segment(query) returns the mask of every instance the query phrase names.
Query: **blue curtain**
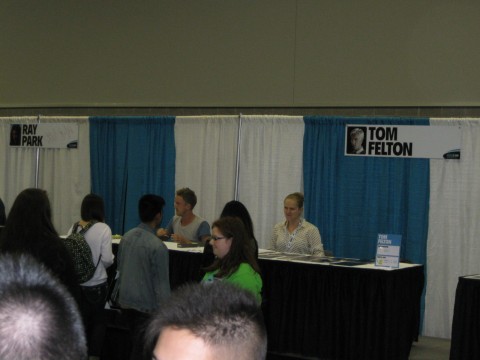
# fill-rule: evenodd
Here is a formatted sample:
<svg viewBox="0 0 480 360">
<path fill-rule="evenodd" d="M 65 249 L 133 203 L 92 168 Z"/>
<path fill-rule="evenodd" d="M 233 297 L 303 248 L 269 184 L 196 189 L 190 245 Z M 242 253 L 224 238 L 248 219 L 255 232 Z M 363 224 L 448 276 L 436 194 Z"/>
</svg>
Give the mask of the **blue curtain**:
<svg viewBox="0 0 480 360">
<path fill-rule="evenodd" d="M 166 201 L 162 225 L 166 227 L 166 223 L 173 215 L 173 205 L 171 201 L 175 191 L 175 152 L 174 131 L 175 117 L 90 117 L 91 174 L 92 192 L 98 194 L 104 198 L 106 209 L 106 221 L 110 226 L 114 234 L 122 234 L 140 223 L 138 215 L 138 201 L 141 196 L 147 193 L 153 193 L 164 197 Z"/>
<path fill-rule="evenodd" d="M 368 157 L 344 156 L 346 124 L 391 125 L 429 125 L 428 119 L 376 118 L 312 117 L 304 117 L 305 124 L 304 147 L 304 172 L 305 218 L 318 226 L 326 249 L 332 250 L 335 256 L 368 259 L 373 259 L 376 253 L 377 235 L 381 233 L 402 234 L 401 258 L 422 264 L 426 264 L 426 245 L 428 229 L 429 191 L 429 159 L 417 159 Z"/>
</svg>

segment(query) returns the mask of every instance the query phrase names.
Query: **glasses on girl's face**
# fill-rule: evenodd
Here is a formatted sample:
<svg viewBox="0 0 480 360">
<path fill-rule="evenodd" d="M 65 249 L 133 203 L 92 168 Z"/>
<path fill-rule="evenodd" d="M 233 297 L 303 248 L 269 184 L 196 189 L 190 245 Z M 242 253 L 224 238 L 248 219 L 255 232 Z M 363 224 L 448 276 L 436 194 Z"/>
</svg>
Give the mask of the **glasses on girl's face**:
<svg viewBox="0 0 480 360">
<path fill-rule="evenodd" d="M 210 239 L 216 241 L 221 239 L 225 239 L 225 237 L 223 237 L 211 236 Z"/>
</svg>

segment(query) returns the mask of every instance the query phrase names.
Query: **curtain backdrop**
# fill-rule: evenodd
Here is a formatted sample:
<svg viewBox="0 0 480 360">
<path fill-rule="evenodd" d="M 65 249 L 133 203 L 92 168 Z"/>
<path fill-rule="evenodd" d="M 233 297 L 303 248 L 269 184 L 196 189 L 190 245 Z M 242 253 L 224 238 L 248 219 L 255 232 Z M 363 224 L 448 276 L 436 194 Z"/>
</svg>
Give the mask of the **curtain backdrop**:
<svg viewBox="0 0 480 360">
<path fill-rule="evenodd" d="M 428 229 L 429 199 L 429 159 L 400 159 L 372 157 L 344 156 L 346 124 L 391 125 L 428 125 L 428 119 L 374 118 L 305 117 L 304 162 L 305 194 L 307 201 L 305 208 L 306 217 L 319 227 L 325 248 L 333 251 L 335 256 L 371 259 L 376 255 L 377 234 L 382 233 L 402 234 L 401 257 L 415 263 L 426 264 L 426 245 Z M 424 301 L 422 300 L 422 317 L 424 309 Z"/>
<path fill-rule="evenodd" d="M 141 196 L 147 193 L 152 193 L 163 196 L 167 203 L 165 209 L 162 225 L 164 226 L 173 214 L 172 205 L 172 198 L 168 196 L 174 192 L 175 160 L 174 125 L 175 117 L 91 117 L 90 122 L 91 161 L 92 171 L 92 191 L 102 196 L 106 204 L 106 221 L 111 227 L 113 232 L 121 234 L 138 225 L 140 221 L 138 215 L 138 201 Z"/>
<path fill-rule="evenodd" d="M 0 196 L 5 204 L 7 215 L 18 193 L 27 188 L 35 186 L 36 150 L 29 148 L 17 148 L 9 146 L 10 132 L 10 128 L 11 124 L 37 124 L 37 117 L 10 117 L 6 118 L 0 118 L 0 169 L 3 169 L 0 173 Z"/>
<path fill-rule="evenodd" d="M 139 196 L 147 192 L 161 194 L 167 202 L 163 225 L 173 216 L 173 196 L 176 188 L 188 186 L 196 191 L 200 200 L 195 211 L 210 222 L 218 217 L 224 204 L 234 198 L 237 142 L 240 137 L 238 200 L 243 201 L 251 213 L 260 247 L 267 247 L 273 224 L 283 219 L 282 202 L 287 193 L 305 190 L 305 217 L 319 227 L 325 247 L 334 251 L 335 255 L 371 258 L 375 255 L 376 235 L 380 232 L 397 232 L 403 234 L 402 257 L 427 265 L 426 302 L 423 334 L 429 336 L 450 337 L 455 291 L 459 276 L 480 273 L 479 217 L 480 191 L 480 119 L 430 119 L 431 125 L 462 126 L 462 160 L 387 159 L 344 156 L 345 123 L 427 125 L 429 120 L 320 117 L 302 117 L 270 116 L 242 116 L 242 127 L 239 135 L 239 116 L 209 116 L 207 117 L 175 117 L 99 117 L 90 119 L 90 134 L 88 118 L 42 117 L 41 122 L 77 122 L 79 126 L 79 149 L 41 149 L 39 153 L 39 186 L 48 191 L 52 204 L 54 223 L 59 233 L 64 233 L 79 216 L 81 200 L 91 189 L 105 198 L 107 213 L 107 221 L 115 233 L 122 233 L 138 223 L 137 204 Z M 35 185 L 36 149 L 9 147 L 10 123 L 37 124 L 37 117 L 0 117 L 0 196 L 5 202 L 7 214 L 18 192 Z"/>
<path fill-rule="evenodd" d="M 332 250 L 335 256 L 373 259 L 376 253 L 377 235 L 381 233 L 402 234 L 401 258 L 425 265 L 428 224 L 429 185 L 429 159 L 412 159 L 344 156 L 346 124 L 391 125 L 428 125 L 428 119 L 374 118 L 305 117 L 304 161 L 305 195 L 306 201 L 305 208 L 306 218 L 319 227 L 325 248 Z"/>
<path fill-rule="evenodd" d="M 284 220 L 283 207 L 283 200 L 287 194 L 303 190 L 302 166 L 304 126 L 303 117 L 297 116 L 242 116 L 242 127 L 240 149 L 240 166 L 238 200 L 244 203 L 251 215 L 254 223 L 255 234 L 260 248 L 268 248 L 273 228 L 276 223 Z"/>
<path fill-rule="evenodd" d="M 47 190 L 51 202 L 53 223 L 60 234 L 66 234 L 69 228 L 80 217 L 80 205 L 83 198 L 90 190 L 90 163 L 89 158 L 90 150 L 88 132 L 88 117 L 40 117 L 40 123 L 77 123 L 79 127 L 79 144 L 77 149 L 39 149 L 39 168 L 38 187 Z M 9 146 L 10 124 L 37 124 L 37 117 L 10 117 L 0 119 L 0 168 L 5 170 L 0 174 L 0 195 L 5 202 L 7 214 L 19 192 L 27 188 L 35 187 L 35 175 L 37 159 L 37 150 L 33 148 L 15 148 Z"/>
<path fill-rule="evenodd" d="M 225 203 L 234 199 L 236 159 L 238 131 L 238 116 L 200 116 L 198 117 L 177 117 L 175 125 L 176 169 L 175 179 L 177 189 L 185 187 L 191 188 L 197 194 L 197 204 L 193 212 L 208 221 L 210 225 L 219 217 Z M 168 196 L 173 207 L 174 191 L 166 196 Z"/>
<path fill-rule="evenodd" d="M 424 325 L 424 335 L 450 339 L 456 288 L 459 276 L 480 273 L 480 144 L 480 119 L 430 119 L 431 126 L 442 125 L 461 126 L 462 130 L 461 160 L 442 160 L 434 159 L 430 160 L 430 210 L 427 255 L 427 278 L 426 307 Z"/>
<path fill-rule="evenodd" d="M 212 223 L 220 214 L 226 202 L 234 199 L 237 156 L 239 160 L 239 173 L 238 200 L 244 203 L 251 214 L 257 239 L 260 247 L 267 248 L 274 223 L 283 220 L 283 198 L 289 193 L 302 190 L 302 162 L 303 122 L 302 117 L 274 116 L 241 116 L 241 132 L 239 137 L 240 120 L 238 116 L 206 116 L 204 117 L 176 117 L 175 142 L 177 154 L 176 169 L 176 188 L 188 186 L 196 192 L 199 201 L 194 211 Z M 240 137 L 239 152 L 237 146 Z"/>
</svg>

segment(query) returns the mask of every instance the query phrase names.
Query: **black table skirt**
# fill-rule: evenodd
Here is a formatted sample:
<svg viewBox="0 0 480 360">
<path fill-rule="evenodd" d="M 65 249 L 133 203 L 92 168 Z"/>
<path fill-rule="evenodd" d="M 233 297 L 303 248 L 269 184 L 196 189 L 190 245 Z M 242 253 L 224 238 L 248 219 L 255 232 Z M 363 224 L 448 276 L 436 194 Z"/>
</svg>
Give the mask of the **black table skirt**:
<svg viewBox="0 0 480 360">
<path fill-rule="evenodd" d="M 460 277 L 457 285 L 453 317 L 450 358 L 452 360 L 469 359 L 480 359 L 480 280 L 466 277 Z"/>
<path fill-rule="evenodd" d="M 264 285 L 264 300 L 263 307 L 268 334 L 268 352 L 290 353 L 327 359 L 384 360 L 408 359 L 412 342 L 418 339 L 420 318 L 420 304 L 424 281 L 423 265 L 392 271 L 326 266 L 259 259 Z M 170 251 L 170 277 L 172 290 L 187 281 L 199 281 L 201 277 L 202 254 L 176 251 Z"/>
</svg>

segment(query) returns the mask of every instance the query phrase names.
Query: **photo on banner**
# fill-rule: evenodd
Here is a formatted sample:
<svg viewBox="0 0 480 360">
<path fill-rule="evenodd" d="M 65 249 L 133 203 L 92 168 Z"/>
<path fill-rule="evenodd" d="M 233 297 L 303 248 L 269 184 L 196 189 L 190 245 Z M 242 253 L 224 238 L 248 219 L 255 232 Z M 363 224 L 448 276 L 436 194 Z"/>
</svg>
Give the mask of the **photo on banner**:
<svg viewBox="0 0 480 360">
<path fill-rule="evenodd" d="M 10 129 L 10 136 L 9 145 L 13 147 L 54 148 L 78 148 L 78 139 L 79 135 L 78 124 L 72 123 L 39 123 L 35 124 L 11 124 Z"/>
</svg>

